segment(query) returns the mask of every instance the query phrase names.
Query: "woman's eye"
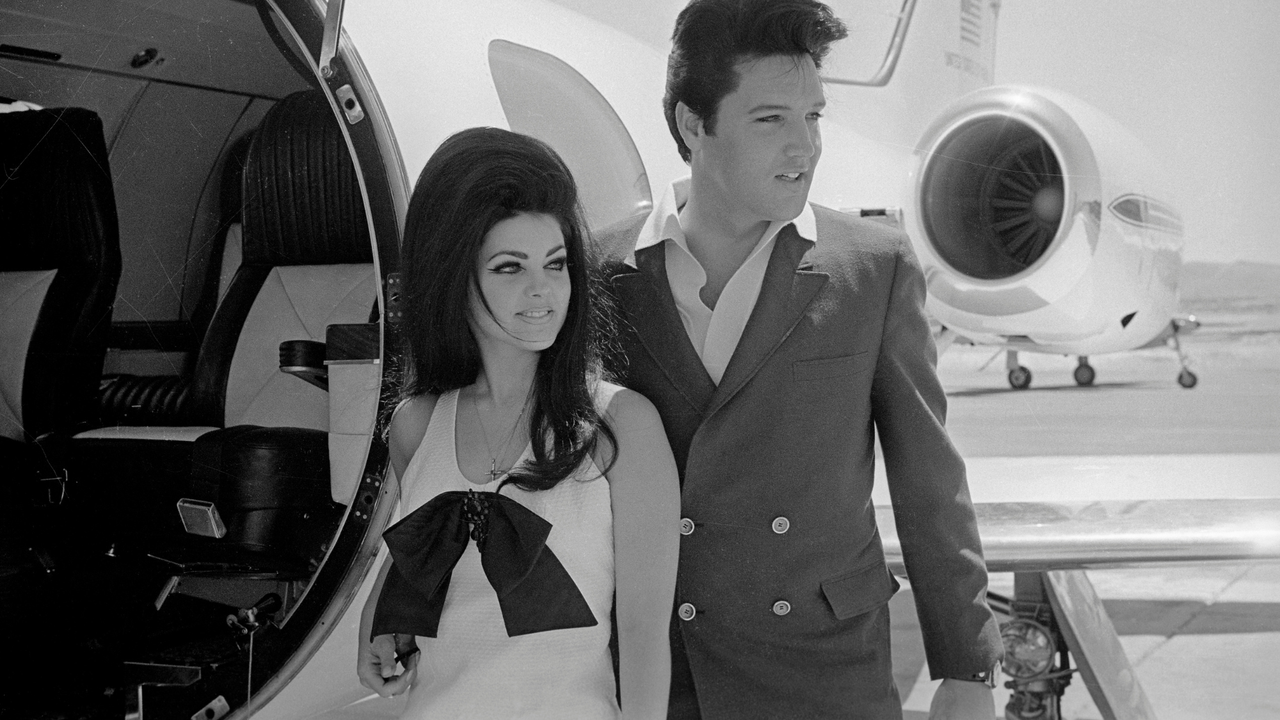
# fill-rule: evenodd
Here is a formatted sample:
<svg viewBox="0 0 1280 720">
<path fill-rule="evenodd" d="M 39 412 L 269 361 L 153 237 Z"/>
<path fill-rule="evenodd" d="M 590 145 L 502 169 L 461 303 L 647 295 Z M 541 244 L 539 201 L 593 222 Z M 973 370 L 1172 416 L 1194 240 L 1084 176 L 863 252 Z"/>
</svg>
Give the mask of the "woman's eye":
<svg viewBox="0 0 1280 720">
<path fill-rule="evenodd" d="M 513 274 L 519 272 L 522 268 L 519 263 L 511 262 L 505 262 L 490 269 L 490 272 L 500 274 Z"/>
<path fill-rule="evenodd" d="M 564 258 L 557 258 L 547 263 L 546 267 L 551 270 L 557 271 L 564 270 L 567 265 L 567 260 Z"/>
</svg>

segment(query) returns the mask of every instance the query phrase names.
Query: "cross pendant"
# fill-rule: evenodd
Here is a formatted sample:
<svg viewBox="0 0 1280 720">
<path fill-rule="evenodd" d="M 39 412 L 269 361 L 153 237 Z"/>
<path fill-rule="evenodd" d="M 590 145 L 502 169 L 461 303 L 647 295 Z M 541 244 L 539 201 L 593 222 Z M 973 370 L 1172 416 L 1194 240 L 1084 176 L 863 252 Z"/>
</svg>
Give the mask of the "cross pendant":
<svg viewBox="0 0 1280 720">
<path fill-rule="evenodd" d="M 497 479 L 501 473 L 496 469 L 496 458 L 491 460 L 491 468 L 487 474 L 489 477 L 491 482 Z"/>
</svg>

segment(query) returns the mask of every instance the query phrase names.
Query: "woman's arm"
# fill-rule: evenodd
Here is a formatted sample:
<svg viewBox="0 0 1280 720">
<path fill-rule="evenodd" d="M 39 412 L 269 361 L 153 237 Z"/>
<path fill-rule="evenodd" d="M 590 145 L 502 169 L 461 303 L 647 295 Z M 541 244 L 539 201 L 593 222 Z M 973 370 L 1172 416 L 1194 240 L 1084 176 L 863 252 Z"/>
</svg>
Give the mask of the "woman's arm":
<svg viewBox="0 0 1280 720">
<path fill-rule="evenodd" d="M 362 684 L 385 698 L 394 696 L 409 688 L 415 678 L 418 659 L 416 654 L 404 661 L 405 672 L 395 676 L 397 651 L 404 652 L 412 647 L 413 637 L 400 636 L 400 644 L 393 635 L 381 635 L 369 641 L 376 605 L 392 563 L 388 561 L 383 563 L 369 596 L 362 610 L 358 639 L 357 673 Z M 420 396 L 402 403 L 393 414 L 389 435 L 389 459 L 392 472 L 386 480 L 394 485 L 389 489 L 399 497 L 402 485 L 400 481 L 424 435 L 435 404 L 435 396 Z"/>
<path fill-rule="evenodd" d="M 405 671 L 396 676 L 396 661 L 397 645 L 396 638 L 391 635 L 380 635 L 369 641 L 375 607 L 391 563 L 385 561 L 362 611 L 358 639 L 357 673 L 362 685 L 376 692 L 383 697 L 393 697 L 408 689 L 416 678 L 416 669 L 419 656 L 415 654 L 404 661 Z"/>
<path fill-rule="evenodd" d="M 613 513 L 616 605 L 620 660 L 620 694 L 623 719 L 666 718 L 670 683 L 669 623 L 674 593 L 679 545 L 678 529 L 680 501 L 676 466 L 659 415 L 651 403 L 640 394 L 624 389 L 615 394 L 606 413 L 618 439 L 615 464 L 608 472 Z"/>
</svg>

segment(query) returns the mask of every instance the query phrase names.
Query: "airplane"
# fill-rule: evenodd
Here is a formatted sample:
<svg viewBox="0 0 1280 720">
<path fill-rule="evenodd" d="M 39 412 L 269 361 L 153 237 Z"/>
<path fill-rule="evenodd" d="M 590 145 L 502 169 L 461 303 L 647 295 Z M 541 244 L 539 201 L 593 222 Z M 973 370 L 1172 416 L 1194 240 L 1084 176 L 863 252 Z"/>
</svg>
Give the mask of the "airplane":
<svg viewBox="0 0 1280 720">
<path fill-rule="evenodd" d="M 379 536 L 397 511 L 386 481 L 385 423 L 397 396 L 398 244 L 412 179 L 441 140 L 466 126 L 495 125 L 534 135 L 556 147 L 576 174 L 593 228 L 647 209 L 670 180 L 685 173 L 659 112 L 669 30 L 679 4 L 556 1 L 292 0 L 7 0 L 0 9 L 0 90 L 6 187 L 37 183 L 3 210 L 5 239 L 0 461 L 21 479 L 6 489 L 0 597 L 15 636 L 31 641 L 32 666 L 2 702 L 54 703 L 109 717 L 385 717 L 396 711 L 358 686 L 353 667 L 357 617 L 385 554 Z M 913 236 L 930 284 L 929 310 L 942 325 L 963 337 L 1085 355 L 1138 346 L 1170 331 L 1180 235 L 1176 215 L 1132 151 L 1131 137 L 1082 102 L 1050 90 L 990 86 L 998 3 L 850 2 L 832 4 L 843 17 L 859 18 L 856 38 L 829 60 L 823 165 L 811 197 L 822 204 L 901 225 Z M 1025 539 L 1026 506 L 996 500 L 980 512 L 982 534 L 1010 567 L 1041 576 L 1106 562 L 1117 534 Z M 65 291 L 59 275 L 98 289 L 85 303 L 84 362 L 42 347 L 52 335 L 41 298 Z M 1242 542 L 1212 531 L 1199 540 L 1229 546 L 1216 557 L 1271 559 L 1278 557 L 1262 501 L 1186 521 L 1221 528 L 1265 514 Z M 91 258 L 45 261 L 69 242 L 56 221 L 24 214 L 50 213 L 102 246 Z M 991 248 L 972 261 L 956 228 L 984 222 Z M 81 666 L 68 687 L 46 676 L 67 654 Z M 1132 562 L 1186 561 L 1186 555 L 1160 546 Z M 1018 181 L 1057 175 L 1068 180 L 1031 190 Z M 990 214 L 967 219 L 960 209 L 990 200 Z M 1081 552 L 1074 558 L 1046 557 L 1064 542 Z M 1008 199 L 994 189 L 1007 180 L 1023 193 Z M 1018 165 L 1041 157 L 1040 175 Z M 1183 497 L 1166 509 L 1189 511 Z"/>
<path fill-rule="evenodd" d="M 857 197 L 836 193 L 865 213 L 885 213 L 909 231 L 929 283 L 927 308 L 935 324 L 940 352 L 956 341 L 1005 348 L 1008 383 L 1016 390 L 1031 386 L 1032 372 L 1017 361 L 1019 351 L 1078 356 L 1073 377 L 1078 386 L 1092 385 L 1097 376 L 1088 356 L 1172 344 L 1181 362 L 1178 384 L 1189 389 L 1198 382 L 1178 337 L 1200 326 L 1193 316 L 1179 315 L 1177 287 L 1184 241 L 1182 220 L 1163 181 L 1166 171 L 1141 141 L 1105 113 L 1078 98 L 1052 88 L 992 85 L 999 2 L 961 2 L 958 24 L 930 21 L 926 5 L 907 2 L 902 6 L 892 42 L 875 77 L 862 81 L 828 76 L 837 98 L 827 116 L 862 137 L 912 155 L 907 163 L 892 157 L 889 167 L 908 167 L 901 186 L 856 187 Z M 898 85 L 921 88 L 904 99 L 885 100 Z M 938 72 L 918 53 L 936 59 L 939 47 L 949 73 Z M 840 162 L 851 169 L 863 167 L 863 154 Z M 888 167 L 870 177 L 895 177 Z M 915 43 L 902 42 L 909 31 Z M 866 202 L 883 204 L 868 211 Z"/>
</svg>

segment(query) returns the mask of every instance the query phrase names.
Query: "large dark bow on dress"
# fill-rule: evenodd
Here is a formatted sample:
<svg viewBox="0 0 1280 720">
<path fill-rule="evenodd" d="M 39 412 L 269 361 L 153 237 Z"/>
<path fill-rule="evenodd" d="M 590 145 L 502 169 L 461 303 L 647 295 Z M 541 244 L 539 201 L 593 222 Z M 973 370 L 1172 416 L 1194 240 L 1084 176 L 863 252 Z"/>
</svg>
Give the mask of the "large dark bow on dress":
<svg viewBox="0 0 1280 720">
<path fill-rule="evenodd" d="M 552 630 L 595 626 L 598 622 L 574 581 L 545 542 L 553 525 L 512 499 L 495 493 L 468 491 L 443 492 L 385 531 L 383 535 L 393 559 L 376 606 L 371 636 L 397 632 L 435 638 L 453 569 L 463 554 L 469 539 L 477 543 L 484 573 L 496 593 L 509 637 Z"/>
</svg>

